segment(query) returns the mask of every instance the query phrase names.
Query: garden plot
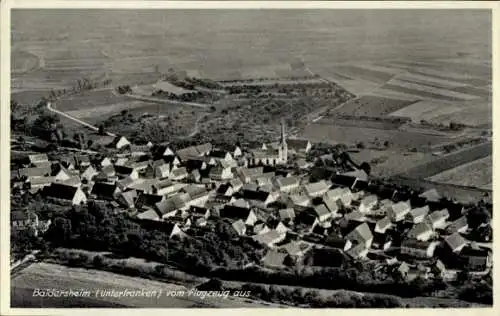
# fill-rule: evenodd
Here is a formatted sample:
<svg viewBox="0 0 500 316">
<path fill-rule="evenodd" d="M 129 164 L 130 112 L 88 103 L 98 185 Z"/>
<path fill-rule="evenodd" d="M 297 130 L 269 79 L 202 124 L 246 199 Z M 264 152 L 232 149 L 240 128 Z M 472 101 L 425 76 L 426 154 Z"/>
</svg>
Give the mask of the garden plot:
<svg viewBox="0 0 500 316">
<path fill-rule="evenodd" d="M 413 103 L 413 101 L 404 100 L 396 99 L 392 99 L 383 97 L 366 95 L 358 99 L 351 100 L 345 104 L 336 111 L 333 112 L 336 114 L 358 116 L 366 116 L 377 117 L 384 116 L 396 111 L 409 105 Z"/>
<path fill-rule="evenodd" d="M 437 182 L 454 184 L 466 186 L 481 187 L 488 187 L 492 182 L 492 175 L 493 161 L 491 156 L 488 156 L 457 167 L 443 172 L 429 178 L 428 180 Z"/>
</svg>

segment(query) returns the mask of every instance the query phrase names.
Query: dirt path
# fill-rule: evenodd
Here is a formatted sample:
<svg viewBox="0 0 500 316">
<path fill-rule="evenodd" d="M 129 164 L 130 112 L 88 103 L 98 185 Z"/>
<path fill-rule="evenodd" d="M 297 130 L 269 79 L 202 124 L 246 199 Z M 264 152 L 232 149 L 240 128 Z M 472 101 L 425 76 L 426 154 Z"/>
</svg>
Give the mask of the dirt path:
<svg viewBox="0 0 500 316">
<path fill-rule="evenodd" d="M 95 126 L 83 121 L 64 112 L 58 110 L 53 107 L 50 102 L 48 103 L 47 104 L 47 108 L 48 110 L 57 114 L 65 117 L 77 123 L 87 127 L 95 131 L 97 131 L 100 129 L 99 128 Z M 112 133 L 108 132 L 107 131 L 107 135 L 114 137 L 116 137 L 116 135 Z"/>
</svg>

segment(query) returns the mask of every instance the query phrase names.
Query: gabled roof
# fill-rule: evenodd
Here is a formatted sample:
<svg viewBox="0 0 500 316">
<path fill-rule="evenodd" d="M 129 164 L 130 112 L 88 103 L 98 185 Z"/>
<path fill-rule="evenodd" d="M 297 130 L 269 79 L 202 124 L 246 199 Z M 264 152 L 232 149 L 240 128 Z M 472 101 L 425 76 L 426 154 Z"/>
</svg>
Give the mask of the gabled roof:
<svg viewBox="0 0 500 316">
<path fill-rule="evenodd" d="M 358 242 L 359 243 L 364 243 L 373 238 L 373 235 L 367 223 L 363 223 L 359 225 L 356 228 L 348 234 L 346 235 L 346 239 L 349 240 L 353 240 Z"/>
<path fill-rule="evenodd" d="M 361 206 L 362 205 L 363 205 L 367 206 L 371 204 L 377 203 L 378 199 L 379 198 L 375 195 L 369 195 L 365 197 L 360 201 Z"/>
<path fill-rule="evenodd" d="M 179 168 L 178 168 L 171 170 L 170 177 L 177 177 L 184 176 L 188 176 L 188 173 L 185 167 L 181 167 Z"/>
<path fill-rule="evenodd" d="M 121 192 L 120 195 L 123 199 L 125 203 L 126 203 L 128 207 L 133 207 L 134 205 L 135 200 L 136 200 L 138 195 L 136 190 L 128 190 L 130 191 Z"/>
<path fill-rule="evenodd" d="M 346 187 L 342 188 L 337 188 L 329 190 L 325 193 L 325 196 L 335 201 L 345 196 L 351 195 L 351 190 L 348 188 L 344 188 Z"/>
<path fill-rule="evenodd" d="M 330 212 L 330 213 L 334 213 L 338 212 L 339 208 L 338 204 L 334 200 L 327 198 L 323 198 L 323 202 L 326 207 L 327 207 Z"/>
<path fill-rule="evenodd" d="M 339 175 L 334 175 L 331 180 L 332 180 L 333 183 L 350 188 L 353 188 L 356 182 L 357 182 L 357 178 L 352 176 L 337 174 Z"/>
<path fill-rule="evenodd" d="M 163 199 L 163 196 L 141 193 L 138 197 L 135 203 L 136 207 L 139 208 L 148 207 L 152 207 L 157 203 Z"/>
<path fill-rule="evenodd" d="M 49 186 L 44 188 L 44 192 L 45 196 L 55 198 L 66 200 L 72 200 L 75 196 L 76 192 L 79 191 L 77 187 L 67 185 L 58 183 L 53 183 Z"/>
<path fill-rule="evenodd" d="M 217 158 L 223 159 L 227 157 L 226 156 L 228 153 L 231 157 L 231 154 L 229 152 L 222 150 L 217 149 L 209 152 L 208 156 L 212 157 Z"/>
<path fill-rule="evenodd" d="M 289 196 L 290 199 L 293 203 L 298 205 L 302 205 L 303 203 L 310 202 L 310 200 L 308 196 L 301 194 L 293 194 Z"/>
<path fill-rule="evenodd" d="M 351 248 L 346 252 L 346 254 L 355 259 L 360 257 L 362 253 L 366 251 L 365 245 L 363 243 L 359 243 Z"/>
<path fill-rule="evenodd" d="M 263 234 L 258 235 L 251 237 L 257 242 L 265 245 L 269 245 L 273 243 L 277 240 L 284 236 L 284 233 L 279 232 L 275 230 L 270 230 L 270 231 Z"/>
<path fill-rule="evenodd" d="M 232 226 L 239 235 L 244 235 L 246 231 L 246 226 L 243 220 L 241 219 L 238 220 L 232 223 Z"/>
<path fill-rule="evenodd" d="M 436 211 L 431 213 L 427 216 L 428 220 L 432 223 L 434 223 L 438 221 L 443 219 L 447 219 L 449 217 L 449 213 L 447 209 L 442 209 L 444 210 Z"/>
<path fill-rule="evenodd" d="M 114 168 L 116 173 L 122 175 L 129 175 L 135 170 L 132 167 L 126 166 L 115 165 Z"/>
<path fill-rule="evenodd" d="M 243 182 L 238 178 L 234 178 L 229 181 L 229 185 L 235 190 L 238 190 L 242 188 L 243 186 Z"/>
<path fill-rule="evenodd" d="M 31 179 L 30 182 L 31 186 L 42 185 L 47 185 L 53 182 L 55 182 L 55 177 L 47 177 L 43 176 L 45 177 L 36 177 Z"/>
<path fill-rule="evenodd" d="M 356 221 L 361 222 L 365 220 L 365 218 L 363 214 L 359 211 L 357 210 L 355 210 L 348 213 L 343 217 L 347 220 L 350 221 Z"/>
<path fill-rule="evenodd" d="M 392 209 L 396 215 L 404 214 L 410 211 L 410 207 L 409 203 L 405 202 L 398 202 L 398 203 L 391 205 Z"/>
<path fill-rule="evenodd" d="M 437 192 L 437 190 L 433 188 L 433 189 L 428 190 L 419 195 L 419 197 L 422 197 L 427 199 L 427 201 L 437 202 L 441 199 L 441 195 Z"/>
<path fill-rule="evenodd" d="M 414 218 L 418 217 L 425 216 L 429 213 L 429 206 L 427 205 L 423 206 L 425 207 L 416 208 L 412 209 L 409 213 L 408 215 L 412 216 Z"/>
<path fill-rule="evenodd" d="M 421 241 L 414 239 L 406 239 L 401 243 L 401 247 L 412 248 L 414 249 L 427 250 L 431 244 L 430 242 Z"/>
<path fill-rule="evenodd" d="M 288 254 L 294 256 L 307 251 L 307 250 L 311 248 L 312 247 L 308 244 L 302 241 L 292 241 L 280 247 L 280 249 L 284 249 Z"/>
<path fill-rule="evenodd" d="M 381 219 L 376 222 L 376 229 L 381 231 L 385 231 L 387 229 L 391 226 L 391 221 L 389 217 L 385 216 L 385 217 Z"/>
<path fill-rule="evenodd" d="M 30 163 L 40 162 L 49 161 L 47 154 L 31 154 L 33 155 L 28 155 L 28 160 L 29 158 Z"/>
<path fill-rule="evenodd" d="M 453 234 L 445 238 L 444 242 L 450 247 L 450 249 L 454 251 L 467 243 L 465 239 L 458 233 L 453 233 Z"/>
<path fill-rule="evenodd" d="M 315 207 L 314 208 L 315 213 L 318 218 L 322 216 L 330 215 L 330 212 L 324 204 L 321 204 Z"/>
<path fill-rule="evenodd" d="M 447 232 L 452 233 L 456 232 L 461 229 L 468 227 L 468 223 L 466 215 L 461 217 L 451 223 L 446 229 Z"/>
<path fill-rule="evenodd" d="M 257 190 L 248 190 L 244 189 L 242 192 L 242 197 L 247 200 L 252 200 L 259 201 L 263 202 L 267 200 L 270 194 L 271 193 Z"/>
<path fill-rule="evenodd" d="M 287 145 L 289 149 L 300 150 L 305 150 L 310 143 L 310 141 L 306 139 L 300 139 L 290 138 L 286 140 Z"/>
<path fill-rule="evenodd" d="M 281 220 L 288 219 L 293 220 L 295 217 L 295 210 L 292 208 L 288 208 L 284 209 L 280 209 L 279 212 L 279 216 Z"/>
<path fill-rule="evenodd" d="M 208 193 L 207 188 L 206 190 L 205 186 L 193 185 L 189 185 L 183 188 L 182 187 L 182 191 L 188 194 L 191 199 L 195 199 L 199 197 L 207 195 Z"/>
<path fill-rule="evenodd" d="M 325 192 L 329 189 L 330 185 L 325 181 L 324 180 L 320 180 L 320 181 L 307 184 L 304 186 L 304 190 L 305 190 L 307 194 L 312 195 L 316 194 L 319 192 L 325 191 Z"/>
<path fill-rule="evenodd" d="M 92 189 L 91 194 L 94 194 L 100 197 L 114 198 L 114 194 L 116 193 L 118 189 L 116 184 L 112 184 L 101 182 L 97 182 L 93 185 Z"/>
<path fill-rule="evenodd" d="M 49 168 L 22 168 L 18 170 L 19 177 L 38 177 L 47 176 L 51 173 L 51 169 Z"/>
<path fill-rule="evenodd" d="M 137 214 L 137 218 L 143 220 L 158 220 L 159 218 L 158 214 L 154 210 L 150 209 L 144 212 Z"/>
<path fill-rule="evenodd" d="M 155 204 L 155 209 L 162 215 L 166 214 L 170 212 L 178 210 L 186 206 L 187 201 L 189 200 L 189 196 L 185 194 L 179 194 L 169 198 L 156 203 Z"/>
<path fill-rule="evenodd" d="M 424 222 L 422 222 L 413 226 L 411 230 L 408 233 L 408 237 L 411 238 L 416 238 L 421 235 L 427 233 L 431 232 L 433 231 L 431 226 Z"/>
<path fill-rule="evenodd" d="M 367 181 L 368 179 L 368 175 L 365 171 L 361 169 L 358 169 L 356 170 L 343 173 L 342 174 L 343 176 L 347 176 L 350 177 L 358 179 L 356 180 Z"/>
<path fill-rule="evenodd" d="M 220 217 L 225 217 L 229 218 L 246 220 L 251 212 L 253 212 L 251 210 L 247 208 L 239 207 L 232 205 L 225 205 L 223 209 L 220 210 Z"/>
</svg>

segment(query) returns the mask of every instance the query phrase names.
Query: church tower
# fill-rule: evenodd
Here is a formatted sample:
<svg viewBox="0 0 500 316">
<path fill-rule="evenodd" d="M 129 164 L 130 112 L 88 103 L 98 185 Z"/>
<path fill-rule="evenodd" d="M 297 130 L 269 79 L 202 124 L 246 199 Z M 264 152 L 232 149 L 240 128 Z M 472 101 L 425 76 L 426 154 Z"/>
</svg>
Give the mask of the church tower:
<svg viewBox="0 0 500 316">
<path fill-rule="evenodd" d="M 281 134 L 280 153 L 280 157 L 282 162 L 285 163 L 288 161 L 288 148 L 286 140 L 285 122 L 282 118 L 281 123 Z"/>
</svg>

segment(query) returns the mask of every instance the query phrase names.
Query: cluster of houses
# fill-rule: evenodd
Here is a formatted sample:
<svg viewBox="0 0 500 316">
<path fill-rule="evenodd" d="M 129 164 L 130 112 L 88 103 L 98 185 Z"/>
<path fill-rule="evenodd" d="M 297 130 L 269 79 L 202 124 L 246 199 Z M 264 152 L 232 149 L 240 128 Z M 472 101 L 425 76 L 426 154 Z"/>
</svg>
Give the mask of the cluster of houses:
<svg viewBox="0 0 500 316">
<path fill-rule="evenodd" d="M 30 155 L 26 165 L 13 175 L 13 186 L 33 193 L 40 192 L 46 199 L 74 205 L 84 204 L 91 200 L 105 203 L 144 222 L 160 224 L 168 228 L 168 236 L 182 238 L 194 227 L 206 227 L 211 221 L 226 219 L 241 238 L 250 238 L 269 249 L 262 262 L 265 267 L 278 268 L 304 258 L 311 252 L 319 252 L 333 249 L 343 256 L 357 260 L 377 260 L 399 271 L 404 278 L 410 279 L 416 276 L 447 275 L 447 270 L 464 270 L 485 271 L 491 267 L 491 251 L 466 240 L 469 231 L 463 205 L 451 202 L 444 202 L 435 189 L 408 197 L 394 190 L 385 190 L 371 184 L 366 173 L 360 170 L 335 175 L 328 179 L 310 183 L 309 175 L 310 165 L 303 159 L 312 146 L 307 140 L 287 140 L 283 136 L 280 143 L 263 145 L 260 149 L 245 151 L 238 146 L 223 149 L 217 148 L 208 143 L 173 151 L 168 144 L 133 145 L 124 137 L 110 138 L 106 146 L 115 149 L 114 154 L 93 156 L 82 153 L 59 157 L 53 162 L 44 154 Z M 19 229 L 34 227 L 43 233 L 51 222 L 37 220 L 32 213 L 12 212 L 12 228 Z M 434 260 L 438 257 L 455 260 Z"/>
</svg>

